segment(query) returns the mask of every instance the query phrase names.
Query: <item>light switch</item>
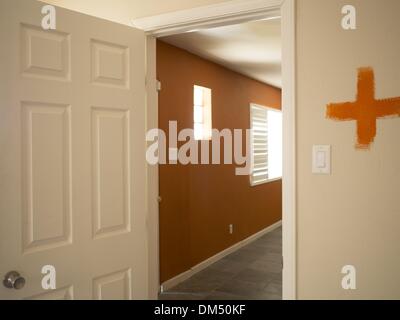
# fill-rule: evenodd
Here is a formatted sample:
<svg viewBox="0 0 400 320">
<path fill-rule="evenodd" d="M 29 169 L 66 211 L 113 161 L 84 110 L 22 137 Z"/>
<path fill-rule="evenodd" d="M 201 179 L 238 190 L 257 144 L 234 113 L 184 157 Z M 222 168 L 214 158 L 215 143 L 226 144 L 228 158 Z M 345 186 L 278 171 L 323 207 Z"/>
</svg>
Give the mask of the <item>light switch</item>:
<svg viewBox="0 0 400 320">
<path fill-rule="evenodd" d="M 312 160 L 312 172 L 315 174 L 330 174 L 331 172 L 331 146 L 329 145 L 314 145 L 313 147 Z"/>
<path fill-rule="evenodd" d="M 321 151 L 317 151 L 316 166 L 320 169 L 325 168 L 326 164 L 326 156 L 325 152 Z"/>
</svg>

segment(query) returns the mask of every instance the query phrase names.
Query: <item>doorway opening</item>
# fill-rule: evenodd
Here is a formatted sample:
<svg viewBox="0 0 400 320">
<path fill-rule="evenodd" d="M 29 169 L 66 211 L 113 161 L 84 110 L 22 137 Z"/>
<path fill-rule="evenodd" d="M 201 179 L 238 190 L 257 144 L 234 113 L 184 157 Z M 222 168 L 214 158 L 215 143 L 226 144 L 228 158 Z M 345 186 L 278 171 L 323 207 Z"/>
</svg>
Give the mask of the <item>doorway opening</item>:
<svg viewBox="0 0 400 320">
<path fill-rule="evenodd" d="M 150 33 L 148 47 L 159 56 L 159 50 L 163 50 L 170 62 L 163 74 L 168 76 L 158 84 L 160 100 L 152 105 L 158 106 L 149 112 L 158 115 L 148 122 L 149 127 L 161 127 L 170 121 L 176 121 L 178 134 L 182 129 L 193 128 L 201 136 L 204 115 L 201 111 L 203 106 L 195 103 L 196 87 L 210 89 L 211 95 L 211 118 L 212 128 L 251 129 L 251 115 L 252 105 L 266 110 L 283 108 L 283 173 L 281 195 L 283 203 L 282 215 L 283 231 L 283 239 L 279 255 L 279 270 L 282 270 L 282 254 L 285 262 L 281 277 L 283 281 L 282 299 L 295 299 L 295 244 L 294 197 L 295 193 L 294 124 L 294 2 L 286 1 L 282 6 L 267 0 L 265 6 L 255 15 L 247 16 L 243 19 L 238 15 L 234 18 L 209 18 L 212 13 L 203 11 L 202 19 L 194 19 L 195 14 L 181 13 L 181 19 L 177 13 L 167 23 L 168 17 L 154 18 L 153 27 L 147 18 L 145 29 Z M 255 210 L 245 210 L 254 202 L 246 198 L 246 192 L 229 192 L 229 188 L 233 188 L 234 180 L 246 181 L 248 189 L 261 188 L 265 185 L 279 184 L 280 178 L 263 180 L 265 163 L 253 157 L 252 165 L 257 162 L 258 176 L 249 174 L 245 177 L 235 175 L 235 165 L 212 165 L 192 164 L 160 166 L 155 170 L 149 172 L 154 176 L 156 172 L 160 179 L 154 179 L 153 187 L 149 189 L 149 194 L 157 195 L 160 202 L 157 206 L 157 223 L 158 221 L 158 206 L 160 215 L 160 249 L 160 278 L 158 282 L 163 292 L 173 289 L 188 280 L 197 278 L 209 268 L 225 259 L 240 255 L 240 249 L 251 251 L 245 246 L 266 233 L 272 237 L 271 229 L 278 227 L 279 221 L 273 220 L 262 227 L 251 228 L 249 221 L 241 225 L 239 220 L 251 215 Z M 234 66 L 225 65 L 224 59 L 218 61 L 224 39 L 228 38 L 226 34 L 216 38 L 210 45 L 201 46 L 214 49 L 217 54 L 209 55 L 196 51 L 196 44 L 208 40 L 202 35 L 202 41 L 192 41 L 189 48 L 184 46 L 183 38 L 196 36 L 201 33 L 211 33 L 218 29 L 238 27 L 258 22 L 274 22 L 281 26 L 282 46 L 282 98 L 278 106 L 268 101 L 258 101 L 249 94 L 246 101 L 228 101 L 238 93 L 243 92 L 246 87 L 243 83 L 237 87 L 232 82 L 218 81 L 217 72 L 206 72 L 208 62 L 216 68 L 263 85 L 274 87 L 254 74 L 246 74 L 246 70 L 261 71 L 262 60 L 255 64 L 243 63 L 247 68 L 236 70 L 238 58 Z M 197 81 L 190 77 L 199 72 L 209 74 L 222 90 L 215 89 L 215 83 L 209 85 L 205 79 Z M 173 158 L 179 157 L 181 142 L 167 148 L 167 155 Z M 177 258 L 168 259 L 164 245 L 168 244 L 164 238 L 169 234 L 172 240 L 169 244 L 169 249 Z M 188 56 L 202 60 L 197 66 L 192 68 Z M 155 78 L 160 75 L 161 68 L 157 63 L 157 70 L 151 70 Z M 168 93 L 172 93 L 167 104 L 171 108 L 162 108 Z M 178 105 L 184 105 L 183 112 L 173 114 Z M 260 184 L 252 183 L 252 176 L 261 179 Z M 230 50 L 231 56 L 240 56 L 238 50 Z M 225 144 L 221 141 L 220 153 L 224 156 Z M 172 208 L 173 215 L 163 213 L 167 207 Z M 216 179 L 219 168 L 224 168 L 220 179 Z M 207 139 L 195 139 L 198 145 L 202 145 Z M 247 111 L 247 116 L 239 115 L 238 109 Z M 233 202 L 237 205 L 229 207 L 227 202 Z M 213 202 L 213 212 L 207 205 Z M 275 238 L 281 238 L 278 228 Z M 261 52 L 253 50 L 253 57 Z M 165 229 L 163 221 L 172 230 Z M 231 214 L 232 223 L 226 217 Z M 234 107 L 237 102 L 243 107 Z M 206 223 L 208 218 L 212 218 L 210 223 Z M 184 294 L 183 290 L 174 293 Z M 157 60 L 155 53 L 151 58 Z M 263 199 L 268 200 L 266 192 Z M 228 106 L 226 111 L 221 106 Z M 233 124 L 225 125 L 232 120 Z M 207 170 L 214 172 L 208 175 Z"/>
<path fill-rule="evenodd" d="M 264 19 L 244 23 L 194 31 L 158 38 L 157 43 L 157 78 L 160 84 L 158 99 L 158 126 L 167 136 L 167 163 L 159 165 L 159 231 L 161 299 L 282 299 L 282 244 L 281 231 L 282 209 L 282 124 L 281 101 L 281 19 Z M 188 143 L 189 136 L 181 137 L 181 132 L 193 129 L 193 148 L 188 151 L 191 162 L 177 158 Z M 234 163 L 238 137 L 245 146 L 239 153 L 247 158 L 249 163 Z M 248 174 L 237 174 L 238 165 L 249 168 Z M 171 123 L 176 123 L 176 127 L 171 127 Z"/>
</svg>

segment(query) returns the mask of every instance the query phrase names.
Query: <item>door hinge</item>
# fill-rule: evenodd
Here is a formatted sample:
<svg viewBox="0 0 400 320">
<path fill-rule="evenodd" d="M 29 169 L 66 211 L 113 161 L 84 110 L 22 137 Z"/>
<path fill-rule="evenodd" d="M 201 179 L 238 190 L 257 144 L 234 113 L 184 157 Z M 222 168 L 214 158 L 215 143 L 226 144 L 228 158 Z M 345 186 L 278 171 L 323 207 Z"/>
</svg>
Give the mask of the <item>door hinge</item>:
<svg viewBox="0 0 400 320">
<path fill-rule="evenodd" d="M 162 88 L 161 81 L 157 80 L 157 91 L 160 92 Z"/>
</svg>

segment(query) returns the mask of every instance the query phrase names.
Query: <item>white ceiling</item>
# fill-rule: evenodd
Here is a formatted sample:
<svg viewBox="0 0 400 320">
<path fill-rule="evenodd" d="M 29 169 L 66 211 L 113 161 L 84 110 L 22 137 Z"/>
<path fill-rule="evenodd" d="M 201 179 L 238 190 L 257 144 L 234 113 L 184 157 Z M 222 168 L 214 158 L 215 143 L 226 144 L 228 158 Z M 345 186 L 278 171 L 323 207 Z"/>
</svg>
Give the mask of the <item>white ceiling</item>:
<svg viewBox="0 0 400 320">
<path fill-rule="evenodd" d="M 256 21 L 240 24 L 190 32 L 161 38 L 164 41 L 224 66 L 230 69 L 265 83 L 270 84 L 276 87 L 281 87 L 281 44 L 280 19 Z"/>
<path fill-rule="evenodd" d="M 156 0 L 74 0 L 41 0 L 41 1 L 97 17 L 131 26 L 132 19 L 156 15 L 174 11 L 215 4 L 230 0 Z"/>
</svg>

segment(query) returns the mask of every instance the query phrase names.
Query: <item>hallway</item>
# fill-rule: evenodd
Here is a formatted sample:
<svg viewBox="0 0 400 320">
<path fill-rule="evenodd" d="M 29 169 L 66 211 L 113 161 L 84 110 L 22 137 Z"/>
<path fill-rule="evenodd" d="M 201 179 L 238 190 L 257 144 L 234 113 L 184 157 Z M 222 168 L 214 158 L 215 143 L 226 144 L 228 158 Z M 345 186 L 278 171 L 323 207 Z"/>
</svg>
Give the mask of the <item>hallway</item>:
<svg viewBox="0 0 400 320">
<path fill-rule="evenodd" d="M 280 300 L 282 297 L 282 269 L 281 265 L 282 253 L 282 228 L 280 227 L 217 262 L 198 273 L 191 278 L 163 293 L 159 297 L 160 300 Z"/>
</svg>

